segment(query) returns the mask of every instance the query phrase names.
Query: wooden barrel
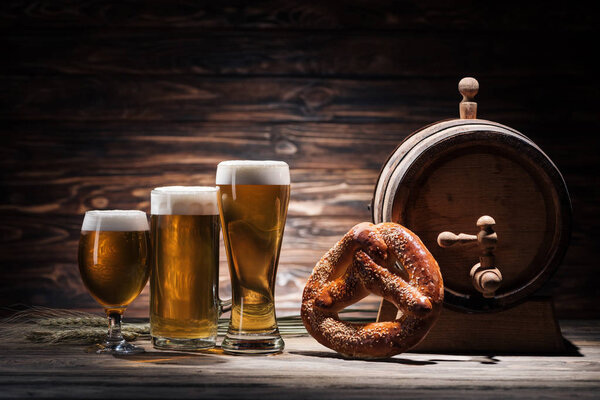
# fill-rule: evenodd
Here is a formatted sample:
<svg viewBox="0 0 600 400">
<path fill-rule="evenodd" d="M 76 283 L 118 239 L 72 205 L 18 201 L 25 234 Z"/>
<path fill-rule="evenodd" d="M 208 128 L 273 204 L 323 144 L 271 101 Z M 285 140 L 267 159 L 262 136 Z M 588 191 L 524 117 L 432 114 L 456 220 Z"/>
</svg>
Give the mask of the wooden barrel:
<svg viewBox="0 0 600 400">
<path fill-rule="evenodd" d="M 470 312 L 486 312 L 504 309 L 516 305 L 542 286 L 556 270 L 568 246 L 571 228 L 571 207 L 568 191 L 562 175 L 547 155 L 529 138 L 515 130 L 494 122 L 475 119 L 476 105 L 472 100 L 476 90 L 465 97 L 461 105 L 462 119 L 444 121 L 421 129 L 404 140 L 395 150 L 382 168 L 376 187 L 371 208 L 374 222 L 395 221 L 407 227 L 418 235 L 439 263 L 445 284 L 445 303 L 452 308 Z"/>
</svg>

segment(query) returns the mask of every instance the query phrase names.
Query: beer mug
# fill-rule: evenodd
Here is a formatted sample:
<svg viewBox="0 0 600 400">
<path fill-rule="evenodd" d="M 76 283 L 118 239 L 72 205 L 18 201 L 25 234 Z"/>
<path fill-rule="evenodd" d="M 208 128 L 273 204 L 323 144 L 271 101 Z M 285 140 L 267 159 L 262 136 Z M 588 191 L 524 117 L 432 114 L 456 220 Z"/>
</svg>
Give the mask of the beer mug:
<svg viewBox="0 0 600 400">
<path fill-rule="evenodd" d="M 217 166 L 216 183 L 219 188 L 219 207 L 232 285 L 232 308 L 228 331 L 222 345 L 223 350 L 230 353 L 273 353 L 282 351 L 284 344 L 278 330 L 275 313 L 274 296 L 275 280 L 283 234 L 286 220 L 290 189 L 289 167 L 285 162 L 275 161 L 224 161 Z"/>
<path fill-rule="evenodd" d="M 150 281 L 150 326 L 153 345 L 158 348 L 184 350 L 198 350 L 214 347 L 216 343 L 218 322 L 219 315 L 230 308 L 230 301 L 222 302 L 218 296 L 219 258 L 219 219 L 217 201 L 217 187 L 195 187 L 173 186 L 155 188 L 151 193 L 152 265 Z"/>
</svg>

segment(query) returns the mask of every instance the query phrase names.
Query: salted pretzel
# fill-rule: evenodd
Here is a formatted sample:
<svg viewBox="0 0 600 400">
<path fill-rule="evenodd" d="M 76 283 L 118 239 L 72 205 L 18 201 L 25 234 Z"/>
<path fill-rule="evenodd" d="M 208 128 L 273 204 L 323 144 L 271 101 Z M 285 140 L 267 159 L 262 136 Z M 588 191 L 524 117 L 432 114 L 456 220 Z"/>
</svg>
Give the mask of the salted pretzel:
<svg viewBox="0 0 600 400">
<path fill-rule="evenodd" d="M 443 281 L 437 262 L 418 237 L 403 226 L 393 223 L 370 224 L 365 222 L 355 226 L 332 248 L 317 263 L 304 289 L 301 312 L 302 319 L 307 330 L 317 341 L 349 358 L 387 358 L 405 351 L 416 345 L 423 339 L 439 316 L 443 300 Z M 393 321 L 362 324 L 355 324 L 339 319 L 337 312 L 365 297 L 371 292 L 393 303 L 401 312 L 401 316 Z"/>
</svg>

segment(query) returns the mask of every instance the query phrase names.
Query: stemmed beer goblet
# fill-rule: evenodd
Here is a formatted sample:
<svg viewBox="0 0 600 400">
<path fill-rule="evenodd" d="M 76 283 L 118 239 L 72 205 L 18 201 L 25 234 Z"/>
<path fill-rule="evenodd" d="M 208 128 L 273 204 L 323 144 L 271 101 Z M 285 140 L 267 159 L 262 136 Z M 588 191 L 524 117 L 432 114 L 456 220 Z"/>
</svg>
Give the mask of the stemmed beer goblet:
<svg viewBox="0 0 600 400">
<path fill-rule="evenodd" d="M 84 284 L 94 299 L 104 308 L 109 320 L 108 336 L 97 352 L 113 354 L 133 354 L 143 352 L 143 348 L 132 345 L 123 338 L 121 331 L 121 319 L 126 308 L 139 294 L 146 284 L 149 276 L 150 239 L 149 226 L 145 212 L 134 210 L 95 210 L 86 212 L 82 226 L 78 254 L 80 273 Z"/>
</svg>

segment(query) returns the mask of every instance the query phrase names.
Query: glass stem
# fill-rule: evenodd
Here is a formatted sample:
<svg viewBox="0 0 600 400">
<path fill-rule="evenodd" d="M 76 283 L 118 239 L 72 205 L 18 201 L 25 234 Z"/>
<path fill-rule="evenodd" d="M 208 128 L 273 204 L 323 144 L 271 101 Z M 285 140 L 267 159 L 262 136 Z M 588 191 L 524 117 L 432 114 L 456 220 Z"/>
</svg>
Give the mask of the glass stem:
<svg viewBox="0 0 600 400">
<path fill-rule="evenodd" d="M 113 343 L 120 342 L 124 340 L 121 332 L 121 314 L 114 312 L 109 312 L 108 314 L 109 324 L 108 329 L 107 342 Z"/>
</svg>

